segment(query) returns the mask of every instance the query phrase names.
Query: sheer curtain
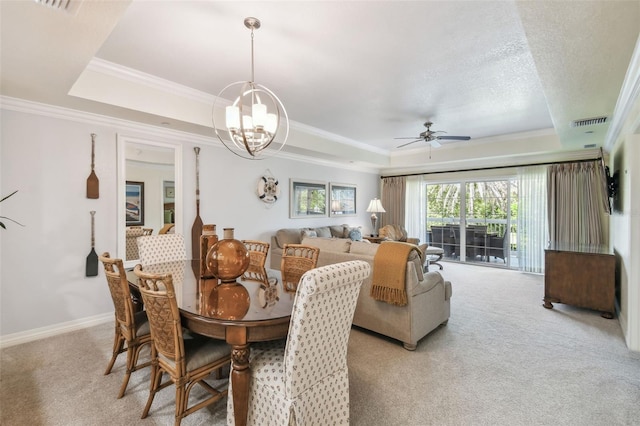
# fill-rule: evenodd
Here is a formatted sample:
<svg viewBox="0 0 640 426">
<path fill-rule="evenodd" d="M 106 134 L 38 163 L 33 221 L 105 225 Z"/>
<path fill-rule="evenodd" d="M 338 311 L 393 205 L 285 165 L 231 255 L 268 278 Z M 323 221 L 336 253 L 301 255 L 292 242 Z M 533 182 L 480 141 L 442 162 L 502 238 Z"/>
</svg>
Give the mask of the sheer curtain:
<svg viewBox="0 0 640 426">
<path fill-rule="evenodd" d="M 600 166 L 596 160 L 592 162 L 570 163 L 553 165 L 548 167 L 548 216 L 550 241 L 554 243 L 561 243 L 575 246 L 582 245 L 598 245 L 603 243 L 603 223 L 602 216 L 603 196 L 607 197 L 603 190 Z"/>
<path fill-rule="evenodd" d="M 386 177 L 382 179 L 382 185 L 381 202 L 386 212 L 381 214 L 380 227 L 390 224 L 405 225 L 405 200 L 406 196 L 405 192 L 406 182 L 406 177 L 400 176 L 398 177 Z"/>
<path fill-rule="evenodd" d="M 419 238 L 421 243 L 427 243 L 426 232 L 426 208 L 427 204 L 426 195 L 426 191 L 423 184 L 423 176 L 411 176 L 406 178 L 406 214 L 405 227 L 409 236 Z"/>
<path fill-rule="evenodd" d="M 547 209 L 547 166 L 536 166 L 534 167 L 523 167 L 518 170 L 518 198 L 517 237 L 519 270 L 527 272 L 544 273 L 544 250 L 548 242 Z"/>
</svg>

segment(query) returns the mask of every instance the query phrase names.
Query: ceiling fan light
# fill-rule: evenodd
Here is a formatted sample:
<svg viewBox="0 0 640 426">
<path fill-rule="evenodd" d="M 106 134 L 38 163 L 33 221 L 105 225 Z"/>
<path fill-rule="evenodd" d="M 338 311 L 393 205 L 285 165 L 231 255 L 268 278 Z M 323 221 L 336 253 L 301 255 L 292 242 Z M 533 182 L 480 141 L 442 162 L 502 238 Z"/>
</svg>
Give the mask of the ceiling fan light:
<svg viewBox="0 0 640 426">
<path fill-rule="evenodd" d="M 430 141 L 432 147 L 437 148 L 442 146 L 436 139 Z"/>
</svg>

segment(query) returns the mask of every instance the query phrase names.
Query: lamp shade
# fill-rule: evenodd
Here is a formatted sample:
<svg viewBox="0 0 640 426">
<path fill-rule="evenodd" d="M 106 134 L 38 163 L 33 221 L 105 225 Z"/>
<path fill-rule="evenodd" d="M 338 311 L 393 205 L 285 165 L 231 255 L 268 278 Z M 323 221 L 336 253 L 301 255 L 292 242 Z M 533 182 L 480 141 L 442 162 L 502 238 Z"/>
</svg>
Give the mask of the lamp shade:
<svg viewBox="0 0 640 426">
<path fill-rule="evenodd" d="M 386 212 L 386 211 L 382 205 L 380 200 L 376 198 L 375 198 L 370 201 L 368 208 L 366 210 L 367 212 L 378 213 L 382 213 Z"/>
</svg>

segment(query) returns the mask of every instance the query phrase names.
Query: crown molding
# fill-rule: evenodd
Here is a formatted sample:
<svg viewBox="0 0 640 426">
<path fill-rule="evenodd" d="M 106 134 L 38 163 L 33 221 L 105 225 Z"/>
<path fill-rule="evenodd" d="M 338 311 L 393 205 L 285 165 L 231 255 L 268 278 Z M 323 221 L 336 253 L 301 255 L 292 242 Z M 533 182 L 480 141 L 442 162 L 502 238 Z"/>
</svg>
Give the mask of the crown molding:
<svg viewBox="0 0 640 426">
<path fill-rule="evenodd" d="M 184 144 L 204 145 L 223 150 L 227 150 L 215 136 L 208 137 L 196 134 L 144 124 L 122 119 L 51 105 L 4 96 L 0 96 L 0 109 L 36 115 L 57 119 L 72 121 L 85 124 L 96 124 L 108 127 L 115 127 L 117 133 L 129 133 L 134 132 L 147 137 L 152 137 L 164 141 L 169 140 L 173 141 L 177 140 Z M 335 168 L 344 169 L 346 164 L 336 161 L 312 157 L 280 151 L 278 158 Z M 349 164 L 349 169 L 369 173 L 379 174 L 380 168 L 354 164 Z M 253 161 L 262 161 L 258 159 Z"/>
</svg>

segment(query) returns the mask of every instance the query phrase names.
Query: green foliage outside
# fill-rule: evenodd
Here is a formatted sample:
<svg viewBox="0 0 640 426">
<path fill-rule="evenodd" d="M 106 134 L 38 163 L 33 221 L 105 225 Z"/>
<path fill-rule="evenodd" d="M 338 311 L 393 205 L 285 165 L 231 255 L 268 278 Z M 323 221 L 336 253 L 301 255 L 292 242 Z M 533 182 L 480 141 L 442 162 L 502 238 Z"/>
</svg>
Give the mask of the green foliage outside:
<svg viewBox="0 0 640 426">
<path fill-rule="evenodd" d="M 465 185 L 466 221 L 468 225 L 487 225 L 489 232 L 503 233 L 510 215 L 512 226 L 511 232 L 515 232 L 518 204 L 517 186 L 514 181 L 502 180 L 500 181 L 476 182 L 470 182 Z M 427 227 L 434 225 L 459 224 L 461 215 L 461 184 L 430 184 L 426 186 L 427 198 Z M 506 204 L 510 201 L 510 205 Z"/>
</svg>

